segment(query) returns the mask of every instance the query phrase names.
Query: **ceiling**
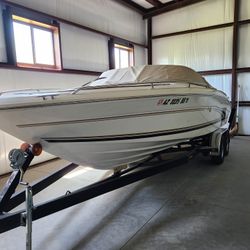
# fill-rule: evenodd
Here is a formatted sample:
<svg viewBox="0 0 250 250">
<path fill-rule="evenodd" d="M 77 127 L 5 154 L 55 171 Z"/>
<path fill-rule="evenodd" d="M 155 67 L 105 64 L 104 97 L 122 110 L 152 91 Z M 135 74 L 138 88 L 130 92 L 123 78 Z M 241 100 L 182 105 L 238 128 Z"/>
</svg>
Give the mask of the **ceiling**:
<svg viewBox="0 0 250 250">
<path fill-rule="evenodd" d="M 137 11 L 138 12 L 143 15 L 144 18 L 149 18 L 153 16 L 157 15 L 170 11 L 187 6 L 193 4 L 206 0 L 115 0 L 126 6 Z"/>
</svg>

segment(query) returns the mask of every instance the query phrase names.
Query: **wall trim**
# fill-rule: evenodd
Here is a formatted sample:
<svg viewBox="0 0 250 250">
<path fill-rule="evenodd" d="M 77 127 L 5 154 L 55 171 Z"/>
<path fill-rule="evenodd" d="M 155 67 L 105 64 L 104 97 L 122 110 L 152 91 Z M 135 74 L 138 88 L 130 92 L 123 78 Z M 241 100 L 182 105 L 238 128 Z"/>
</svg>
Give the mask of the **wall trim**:
<svg viewBox="0 0 250 250">
<path fill-rule="evenodd" d="M 202 75 L 217 75 L 226 74 L 230 74 L 232 73 L 232 69 L 220 69 L 216 70 L 212 70 L 202 71 L 198 71 L 198 73 L 200 73 Z"/>
<path fill-rule="evenodd" d="M 169 37 L 186 34 L 200 32 L 217 29 L 230 27 L 234 25 L 234 22 L 231 22 L 227 23 L 221 24 L 209 26 L 193 29 L 186 30 L 175 32 L 162 34 L 160 35 L 152 36 L 152 39 L 158 39 L 162 38 Z M 239 21 L 238 22 L 239 25 L 243 25 L 250 24 L 250 19 L 248 19 Z"/>
<path fill-rule="evenodd" d="M 149 65 L 152 64 L 152 18 L 148 18 L 147 23 L 147 36 L 148 42 L 147 40 L 148 46 L 148 63 Z"/>
<path fill-rule="evenodd" d="M 75 69 L 70 69 L 54 70 L 30 68 L 24 68 L 13 65 L 8 64 L 3 62 L 0 62 L 0 69 L 8 69 L 15 70 L 32 71 L 39 72 L 54 73 L 71 74 L 90 75 L 94 75 L 98 76 L 102 74 L 104 72 L 96 71 L 83 70 Z M 218 70 L 213 70 L 197 71 L 199 74 L 204 75 L 217 75 L 230 74 L 232 73 L 232 69 L 220 69 Z M 250 73 L 250 67 L 242 67 L 244 68 L 239 68 L 237 69 L 237 73 Z"/>
<path fill-rule="evenodd" d="M 5 63 L 0 62 L 0 69 L 7 69 L 14 70 L 29 71 L 38 72 L 47 73 L 72 74 L 89 75 L 93 75 L 98 76 L 103 73 L 102 72 L 96 71 L 83 70 L 73 69 L 69 69 L 65 68 L 60 70 L 47 69 L 29 68 L 24 67 L 20 67 L 13 65 L 12 65 Z"/>
<path fill-rule="evenodd" d="M 239 104 L 240 107 L 250 107 L 250 101 L 240 101 Z"/>
<path fill-rule="evenodd" d="M 223 28 L 230 27 L 233 25 L 233 22 L 229 22 L 231 23 L 227 23 L 215 25 L 209 26 L 193 29 L 187 30 L 176 32 L 168 33 L 160 35 L 153 36 L 152 39 L 157 39 L 166 37 L 170 37 L 180 35 L 192 33 L 195 33 L 205 31 L 217 29 Z"/>
</svg>

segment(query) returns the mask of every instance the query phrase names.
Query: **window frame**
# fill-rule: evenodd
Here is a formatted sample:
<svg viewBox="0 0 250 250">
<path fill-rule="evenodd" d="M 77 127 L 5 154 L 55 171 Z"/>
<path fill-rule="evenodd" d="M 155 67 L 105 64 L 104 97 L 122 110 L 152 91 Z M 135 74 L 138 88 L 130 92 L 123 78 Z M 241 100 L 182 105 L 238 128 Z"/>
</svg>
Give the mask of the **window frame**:
<svg viewBox="0 0 250 250">
<path fill-rule="evenodd" d="M 59 36 L 59 29 L 57 26 L 38 21 L 28 18 L 25 17 L 20 15 L 12 14 L 11 17 L 12 24 L 14 27 L 14 23 L 19 23 L 26 26 L 30 27 L 31 36 L 32 50 L 33 63 L 30 63 L 18 62 L 16 57 L 16 66 L 19 67 L 31 68 L 42 69 L 61 70 L 62 69 L 61 64 L 61 58 L 57 56 L 59 55 L 57 54 L 61 54 L 60 48 L 60 44 L 58 44 L 58 49 L 55 47 L 57 47 L 55 43 L 59 43 L 59 39 L 57 38 L 56 40 L 55 36 Z M 37 63 L 35 47 L 34 33 L 34 29 L 37 29 L 46 31 L 51 33 L 53 50 L 53 64 L 45 64 Z M 14 36 L 14 28 L 13 26 L 13 38 Z M 15 49 L 15 55 L 16 53 L 16 47 Z M 15 40 L 14 43 L 15 45 Z"/>
<path fill-rule="evenodd" d="M 6 6 L 2 10 L 5 44 L 6 46 L 7 64 L 15 67 L 21 69 L 33 70 L 44 71 L 51 71 L 49 72 L 58 71 L 62 71 L 63 69 L 62 50 L 60 32 L 60 25 L 58 21 L 49 17 L 45 15 L 38 15 L 31 10 L 25 9 L 21 9 L 17 7 L 11 6 Z M 28 63 L 17 62 L 16 53 L 13 22 L 19 22 L 19 20 L 12 19 L 14 15 L 22 19 L 29 21 L 23 22 L 22 21 L 19 23 L 29 25 L 31 30 L 32 27 L 40 29 L 44 29 L 44 27 L 47 32 L 49 28 L 52 32 L 53 52 L 54 65 L 42 64 L 36 63 L 32 64 Z M 32 44 L 32 53 L 35 54 L 34 49 Z"/>
<path fill-rule="evenodd" d="M 109 56 L 109 69 L 116 69 L 115 56 L 115 48 L 117 48 L 125 50 L 129 52 L 129 60 L 128 58 L 129 63 L 129 67 L 135 65 L 135 54 L 134 45 L 124 40 L 120 39 L 115 39 L 111 38 L 108 42 Z"/>
<path fill-rule="evenodd" d="M 119 68 L 121 68 L 121 51 L 125 51 L 128 52 L 128 67 L 133 66 L 134 66 L 134 48 L 129 46 L 130 47 L 122 45 L 118 43 L 114 43 L 114 50 L 117 49 L 119 49 Z M 116 67 L 116 60 L 115 62 L 115 69 Z"/>
</svg>

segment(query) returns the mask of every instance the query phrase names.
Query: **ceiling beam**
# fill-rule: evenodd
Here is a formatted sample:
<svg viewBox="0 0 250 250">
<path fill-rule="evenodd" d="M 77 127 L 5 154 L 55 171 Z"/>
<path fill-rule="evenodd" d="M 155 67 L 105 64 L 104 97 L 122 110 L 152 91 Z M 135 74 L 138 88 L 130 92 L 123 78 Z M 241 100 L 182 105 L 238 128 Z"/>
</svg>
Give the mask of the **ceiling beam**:
<svg viewBox="0 0 250 250">
<path fill-rule="evenodd" d="M 118 2 L 130 8 L 131 9 L 132 9 L 143 15 L 146 13 L 147 9 L 136 3 L 130 0 L 115 0 L 115 2 Z"/>
<path fill-rule="evenodd" d="M 206 0 L 175 0 L 168 2 L 164 4 L 160 7 L 158 8 L 154 8 L 147 10 L 147 13 L 143 16 L 144 18 L 145 19 L 161 14 L 181 8 L 200 2 L 205 1 Z"/>
<path fill-rule="evenodd" d="M 155 7 L 159 8 L 159 7 L 163 6 L 163 3 L 158 0 L 146 0 L 146 1 Z"/>
</svg>

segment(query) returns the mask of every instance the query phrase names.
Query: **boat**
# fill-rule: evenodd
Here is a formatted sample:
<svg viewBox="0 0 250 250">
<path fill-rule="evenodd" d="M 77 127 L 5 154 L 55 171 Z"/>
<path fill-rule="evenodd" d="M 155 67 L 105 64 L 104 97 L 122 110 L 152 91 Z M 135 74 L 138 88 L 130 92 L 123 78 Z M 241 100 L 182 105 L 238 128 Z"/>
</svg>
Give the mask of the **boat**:
<svg viewBox="0 0 250 250">
<path fill-rule="evenodd" d="M 177 65 L 146 65 L 106 71 L 97 79 L 79 87 L 68 89 L 31 89 L 0 92 L 0 129 L 30 144 L 40 143 L 45 151 L 74 163 L 99 169 L 112 169 L 120 165 L 135 163 L 147 158 L 152 154 L 166 149 L 180 143 L 187 142 L 195 138 L 207 135 L 228 124 L 228 119 L 230 111 L 230 103 L 228 97 L 222 92 L 213 87 L 199 74 L 188 67 Z"/>
</svg>

